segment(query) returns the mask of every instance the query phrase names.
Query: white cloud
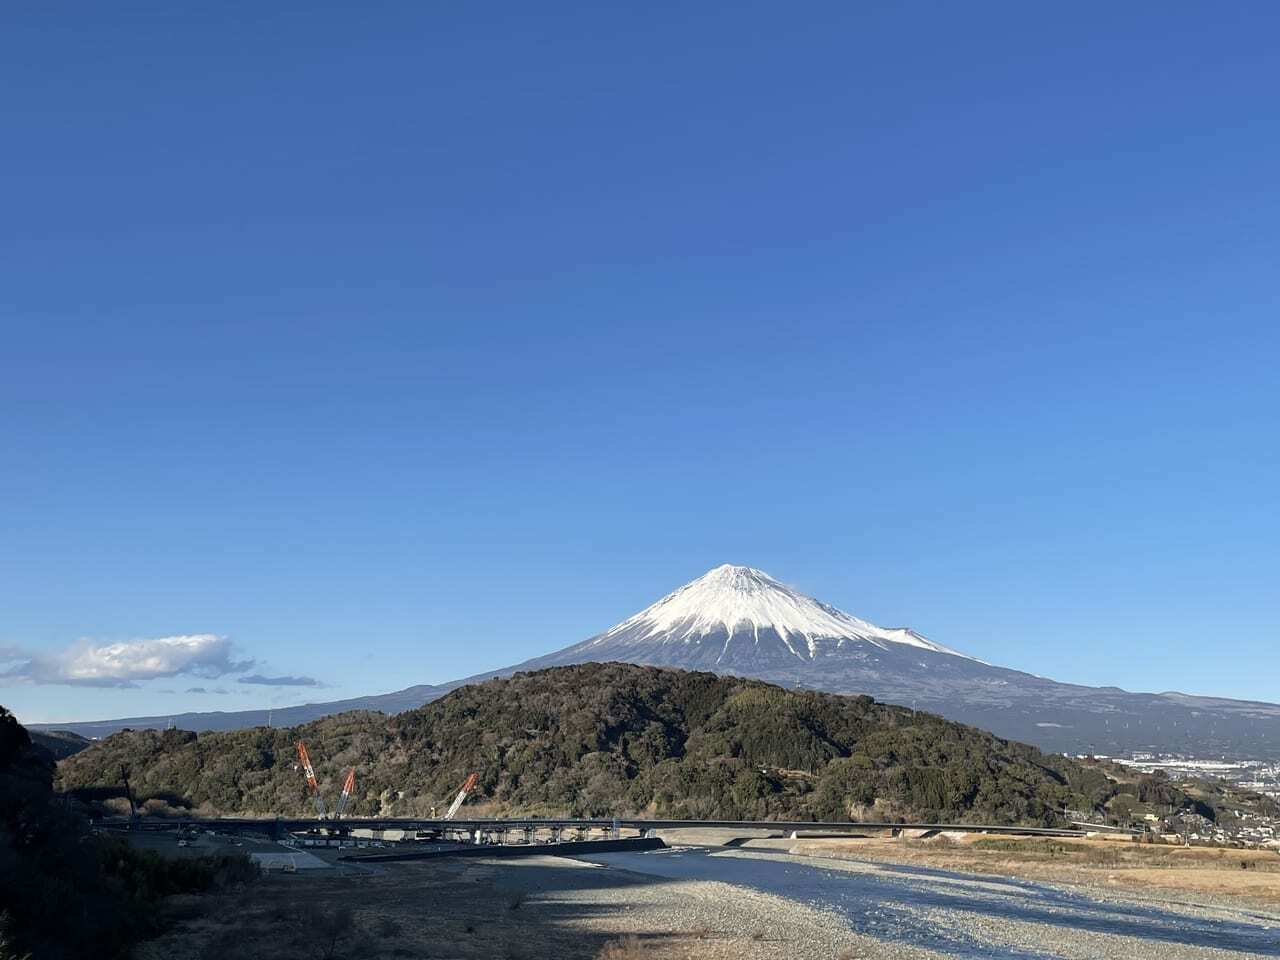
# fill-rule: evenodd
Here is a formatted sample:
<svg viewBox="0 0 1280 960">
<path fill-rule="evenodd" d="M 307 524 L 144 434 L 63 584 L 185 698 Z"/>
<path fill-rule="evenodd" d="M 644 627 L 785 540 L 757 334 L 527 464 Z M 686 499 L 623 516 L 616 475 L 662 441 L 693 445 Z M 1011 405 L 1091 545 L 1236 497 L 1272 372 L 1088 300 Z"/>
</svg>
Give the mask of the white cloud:
<svg viewBox="0 0 1280 960">
<path fill-rule="evenodd" d="M 38 684 L 58 684 L 105 687 L 132 687 L 139 681 L 182 675 L 212 679 L 252 667 L 253 660 L 235 661 L 231 642 L 228 638 L 212 634 L 196 634 L 98 644 L 85 640 L 63 652 L 51 654 L 19 654 L 15 651 L 7 651 L 7 668 L 0 671 L 0 678 L 12 678 Z"/>
</svg>

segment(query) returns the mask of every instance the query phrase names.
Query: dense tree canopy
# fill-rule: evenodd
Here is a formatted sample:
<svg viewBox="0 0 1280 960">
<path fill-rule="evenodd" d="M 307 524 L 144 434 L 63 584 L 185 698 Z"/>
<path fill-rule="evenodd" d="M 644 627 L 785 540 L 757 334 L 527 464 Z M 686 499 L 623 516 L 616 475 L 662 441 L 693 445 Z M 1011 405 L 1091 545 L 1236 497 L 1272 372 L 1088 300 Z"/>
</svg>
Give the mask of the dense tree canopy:
<svg viewBox="0 0 1280 960">
<path fill-rule="evenodd" d="M 622 664 L 590 664 L 538 671 L 461 688 L 441 699 L 394 717 L 356 711 L 290 729 L 261 728 L 200 734 L 178 731 L 124 731 L 60 763 L 61 784 L 70 789 L 118 786 L 123 763 L 140 798 L 217 813 L 298 815 L 311 810 L 294 743 L 306 740 L 326 795 L 332 800 L 348 767 L 358 771 L 354 815 L 423 815 L 444 804 L 472 769 L 481 775 L 476 800 L 487 812 L 556 815 L 648 814 L 675 818 L 935 820 L 1054 823 L 1066 809 L 1098 809 L 1113 795 L 1112 783 L 1094 768 L 924 713 L 856 697 L 787 690 L 753 680 Z"/>
</svg>

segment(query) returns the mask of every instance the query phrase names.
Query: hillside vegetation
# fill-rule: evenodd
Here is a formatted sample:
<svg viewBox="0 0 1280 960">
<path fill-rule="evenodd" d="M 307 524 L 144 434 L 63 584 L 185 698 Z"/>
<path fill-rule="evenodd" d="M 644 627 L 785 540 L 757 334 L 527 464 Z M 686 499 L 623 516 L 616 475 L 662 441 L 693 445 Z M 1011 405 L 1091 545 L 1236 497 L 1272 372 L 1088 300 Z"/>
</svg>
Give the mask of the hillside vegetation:
<svg viewBox="0 0 1280 960">
<path fill-rule="evenodd" d="M 0 958 L 32 958 L 36 960 L 78 960 L 85 957 L 108 959 L 125 955 L 131 943 L 158 930 L 157 908 L 162 898 L 175 893 L 190 893 L 247 881 L 256 876 L 256 868 L 243 856 L 166 860 L 153 853 L 136 851 L 120 840 L 93 833 L 86 818 L 53 797 L 53 756 L 36 743 L 6 709 L 0 706 Z"/>
<path fill-rule="evenodd" d="M 154 813 L 185 806 L 207 814 L 302 815 L 312 811 L 293 743 L 306 740 L 326 797 L 332 800 L 348 767 L 358 770 L 352 815 L 426 815 L 445 804 L 472 769 L 481 777 L 475 801 L 489 814 L 566 815 L 646 814 L 674 818 L 844 820 L 856 818 L 1050 824 L 1063 810 L 1099 810 L 1115 795 L 1116 785 L 1100 770 L 928 714 L 854 697 L 782 689 L 760 681 L 614 663 L 553 668 L 465 687 L 425 706 L 393 717 L 364 712 L 347 713 L 288 729 L 261 728 L 200 734 L 177 730 L 121 732 L 60 763 L 60 785 L 69 791 L 117 788 L 123 764 L 144 807 Z"/>
</svg>

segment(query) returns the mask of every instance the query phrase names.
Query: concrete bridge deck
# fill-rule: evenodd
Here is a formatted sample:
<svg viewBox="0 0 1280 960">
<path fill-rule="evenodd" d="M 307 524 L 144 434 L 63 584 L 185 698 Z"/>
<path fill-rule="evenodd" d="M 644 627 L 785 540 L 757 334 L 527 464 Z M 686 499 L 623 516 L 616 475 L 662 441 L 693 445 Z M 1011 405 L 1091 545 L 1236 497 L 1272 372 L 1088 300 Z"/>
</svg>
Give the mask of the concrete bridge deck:
<svg viewBox="0 0 1280 960">
<path fill-rule="evenodd" d="M 276 835 L 321 830 L 348 832 L 356 830 L 456 833 L 481 831 L 490 834 L 531 831 L 551 831 L 634 830 L 642 833 L 652 830 L 695 829 L 717 829 L 816 833 L 847 835 L 870 830 L 902 830 L 947 831 L 1056 837 L 1085 837 L 1090 831 L 1080 826 L 1069 828 L 1023 826 L 1003 824 L 797 821 L 684 820 L 628 817 L 610 818 L 488 818 L 461 817 L 450 820 L 435 818 L 354 818 L 332 819 L 280 818 L 190 818 L 140 819 L 133 822 L 133 829 L 210 829 L 222 831 L 266 833 Z M 104 824 L 125 824 L 125 820 L 106 820 Z"/>
</svg>

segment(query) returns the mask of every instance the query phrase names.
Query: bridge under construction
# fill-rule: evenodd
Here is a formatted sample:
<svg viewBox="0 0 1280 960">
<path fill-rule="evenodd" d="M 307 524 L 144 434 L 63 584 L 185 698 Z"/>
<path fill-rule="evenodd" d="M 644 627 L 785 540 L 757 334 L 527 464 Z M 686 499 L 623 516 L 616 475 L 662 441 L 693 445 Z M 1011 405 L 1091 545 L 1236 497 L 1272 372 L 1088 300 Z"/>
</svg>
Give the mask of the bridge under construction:
<svg viewBox="0 0 1280 960">
<path fill-rule="evenodd" d="M 415 837 L 466 840 L 495 843 L 532 843 L 536 837 L 550 837 L 556 840 L 604 835 L 616 839 L 626 830 L 645 837 L 653 832 L 686 829 L 740 830 L 744 833 L 769 832 L 855 836 L 870 831 L 942 831 L 1054 837 L 1084 837 L 1105 827 L 1084 824 L 1066 828 L 964 823 L 903 823 L 899 822 L 691 820 L 632 817 L 602 818 L 489 818 L 485 817 L 441 818 L 342 818 L 267 818 L 170 818 L 134 821 L 133 829 L 152 830 L 192 829 L 265 834 L 278 838 L 293 834 L 349 835 L 358 830 L 375 832 L 400 831 L 410 840 Z"/>
</svg>

